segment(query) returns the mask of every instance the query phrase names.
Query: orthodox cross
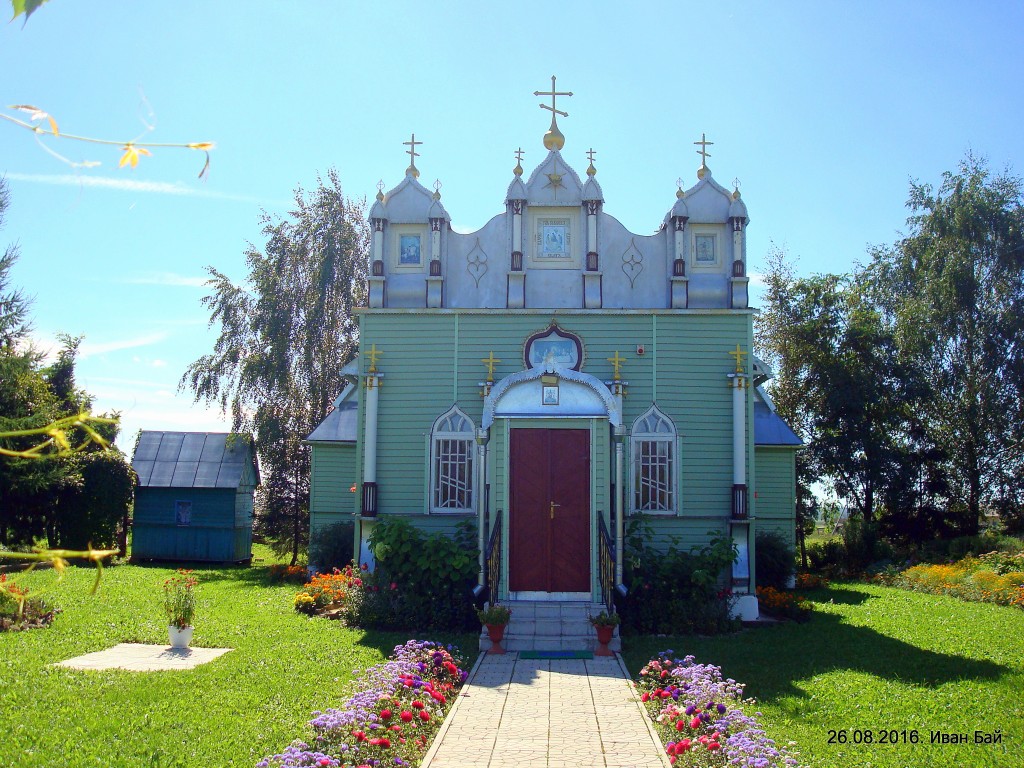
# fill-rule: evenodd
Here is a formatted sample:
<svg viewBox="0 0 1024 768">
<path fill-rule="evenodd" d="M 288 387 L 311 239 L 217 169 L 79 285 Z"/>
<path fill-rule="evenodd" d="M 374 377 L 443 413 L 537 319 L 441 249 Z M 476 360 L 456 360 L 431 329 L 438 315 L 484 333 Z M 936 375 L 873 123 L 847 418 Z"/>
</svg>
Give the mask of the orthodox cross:
<svg viewBox="0 0 1024 768">
<path fill-rule="evenodd" d="M 515 154 L 517 161 L 517 165 L 522 163 L 521 162 L 524 152 L 521 148 L 517 148 L 514 154 Z"/>
<path fill-rule="evenodd" d="M 557 92 L 555 84 L 556 78 L 553 74 L 551 78 L 552 84 L 551 91 L 547 92 L 535 91 L 534 96 L 550 96 L 552 100 L 551 105 L 539 104 L 540 108 L 548 110 L 555 114 L 567 117 L 569 113 L 556 109 L 556 100 L 557 96 L 572 96 L 573 92 Z"/>
<path fill-rule="evenodd" d="M 741 347 L 737 343 L 735 350 L 726 353 L 734 357 L 736 364 L 735 373 L 743 373 L 743 358 L 748 354 L 742 350 Z"/>
<path fill-rule="evenodd" d="M 432 187 L 435 189 L 435 199 L 440 199 L 440 190 L 443 186 L 439 179 L 436 179 Z"/>
<path fill-rule="evenodd" d="M 377 350 L 375 343 L 371 347 L 371 349 L 366 352 L 370 364 L 366 374 L 377 374 L 377 358 L 383 354 L 382 352 Z"/>
<path fill-rule="evenodd" d="M 502 362 L 501 360 L 494 357 L 492 349 L 489 353 L 489 357 L 481 360 L 481 362 L 488 366 L 488 381 L 493 381 L 494 367 L 496 363 Z"/>
<path fill-rule="evenodd" d="M 594 156 L 597 152 L 591 148 L 586 152 L 588 159 L 591 165 L 592 165 L 594 160 Z"/>
<path fill-rule="evenodd" d="M 702 140 L 693 142 L 694 145 L 700 145 L 702 149 L 695 151 L 702 156 L 702 165 L 706 165 L 706 158 L 712 156 L 706 150 L 706 146 L 715 144 L 706 140 L 706 134 L 702 132 Z"/>
<path fill-rule="evenodd" d="M 411 140 L 407 142 L 403 142 L 403 145 L 410 146 L 410 149 L 405 152 L 410 155 L 410 166 L 408 170 L 412 170 L 417 177 L 419 175 L 415 165 L 415 157 L 419 156 L 421 155 L 414 150 L 417 145 L 421 145 L 424 143 L 415 140 L 415 134 L 411 133 Z"/>
<path fill-rule="evenodd" d="M 607 358 L 607 361 L 612 363 L 614 368 L 614 379 L 617 380 L 621 379 L 620 370 L 621 365 L 626 361 L 626 358 L 621 358 L 617 349 L 613 358 Z"/>
</svg>

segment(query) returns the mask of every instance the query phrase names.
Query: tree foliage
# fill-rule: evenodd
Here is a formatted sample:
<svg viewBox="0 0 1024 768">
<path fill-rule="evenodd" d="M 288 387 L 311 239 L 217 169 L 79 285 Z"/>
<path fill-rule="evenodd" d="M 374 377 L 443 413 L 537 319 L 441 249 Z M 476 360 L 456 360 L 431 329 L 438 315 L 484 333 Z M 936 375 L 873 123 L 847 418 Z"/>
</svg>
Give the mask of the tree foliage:
<svg viewBox="0 0 1024 768">
<path fill-rule="evenodd" d="M 905 541 L 976 532 L 983 511 L 998 510 L 1012 528 L 1024 522 L 1024 447 L 1019 426 L 1024 418 L 1024 227 L 1020 180 L 1007 174 L 991 176 L 984 162 L 968 154 L 956 173 L 947 173 L 937 191 L 927 184 L 911 184 L 909 234 L 890 247 L 872 248 L 869 263 L 846 274 L 798 278 L 784 254 L 777 251 L 769 258 L 765 312 L 758 318 L 756 339 L 760 353 L 778 372 L 771 391 L 780 413 L 808 443 L 800 478 L 826 484 L 868 523 L 877 518 L 886 534 Z"/>
<path fill-rule="evenodd" d="M 300 188 L 295 189 L 295 208 L 286 220 L 276 220 L 264 214 L 262 221 L 266 242 L 262 250 L 250 245 L 245 254 L 249 274 L 244 284 L 237 284 L 213 267 L 209 267 L 211 294 L 201 301 L 210 312 L 210 324 L 221 328 L 213 350 L 190 365 L 180 382 L 200 400 L 214 403 L 231 416 L 233 431 L 254 433 L 265 482 L 258 495 L 256 531 L 271 538 L 282 552 L 291 550 L 293 565 L 308 536 L 310 453 L 303 441 L 323 418 L 344 384 L 340 369 L 355 356 L 358 341 L 353 309 L 365 302 L 365 283 L 369 241 L 363 202 L 344 197 L 336 170 L 332 168 L 309 195 Z"/>
</svg>

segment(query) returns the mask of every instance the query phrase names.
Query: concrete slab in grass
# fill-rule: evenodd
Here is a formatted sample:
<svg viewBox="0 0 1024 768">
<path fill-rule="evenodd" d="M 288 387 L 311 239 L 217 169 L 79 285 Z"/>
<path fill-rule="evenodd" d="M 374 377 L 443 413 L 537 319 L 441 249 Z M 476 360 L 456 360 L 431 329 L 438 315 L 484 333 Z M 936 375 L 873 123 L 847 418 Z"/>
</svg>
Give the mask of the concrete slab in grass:
<svg viewBox="0 0 1024 768">
<path fill-rule="evenodd" d="M 55 665 L 80 670 L 96 670 L 119 669 L 131 671 L 153 671 L 190 669 L 209 662 L 232 650 L 227 648 L 199 648 L 173 649 L 165 645 L 155 645 L 123 643 L 105 650 L 87 654 L 60 662 Z"/>
</svg>

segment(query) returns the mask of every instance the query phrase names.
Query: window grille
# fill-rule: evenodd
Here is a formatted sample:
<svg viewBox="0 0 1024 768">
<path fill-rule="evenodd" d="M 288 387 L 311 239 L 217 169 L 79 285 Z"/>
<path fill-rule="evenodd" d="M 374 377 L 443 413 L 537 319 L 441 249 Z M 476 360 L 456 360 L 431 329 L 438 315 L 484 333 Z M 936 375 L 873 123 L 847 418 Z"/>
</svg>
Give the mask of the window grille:
<svg viewBox="0 0 1024 768">
<path fill-rule="evenodd" d="M 633 509 L 637 512 L 675 512 L 675 448 L 676 432 L 672 422 L 653 406 L 634 423 L 631 433 L 631 450 L 633 466 Z"/>
<path fill-rule="evenodd" d="M 474 425 L 460 410 L 454 408 L 436 421 L 432 434 L 432 460 L 431 511 L 446 512 L 471 511 L 473 507 L 473 467 Z"/>
</svg>

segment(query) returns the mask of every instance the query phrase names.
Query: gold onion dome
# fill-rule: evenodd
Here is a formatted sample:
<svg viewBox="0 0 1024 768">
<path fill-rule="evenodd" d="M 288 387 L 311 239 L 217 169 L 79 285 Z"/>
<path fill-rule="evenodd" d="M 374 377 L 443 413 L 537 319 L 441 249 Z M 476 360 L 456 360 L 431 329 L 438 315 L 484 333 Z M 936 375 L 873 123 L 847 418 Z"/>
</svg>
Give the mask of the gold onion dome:
<svg viewBox="0 0 1024 768">
<path fill-rule="evenodd" d="M 558 128 L 555 118 L 553 115 L 550 130 L 544 134 L 543 141 L 544 147 L 549 150 L 556 150 L 560 151 L 564 146 L 565 138 Z"/>
</svg>

